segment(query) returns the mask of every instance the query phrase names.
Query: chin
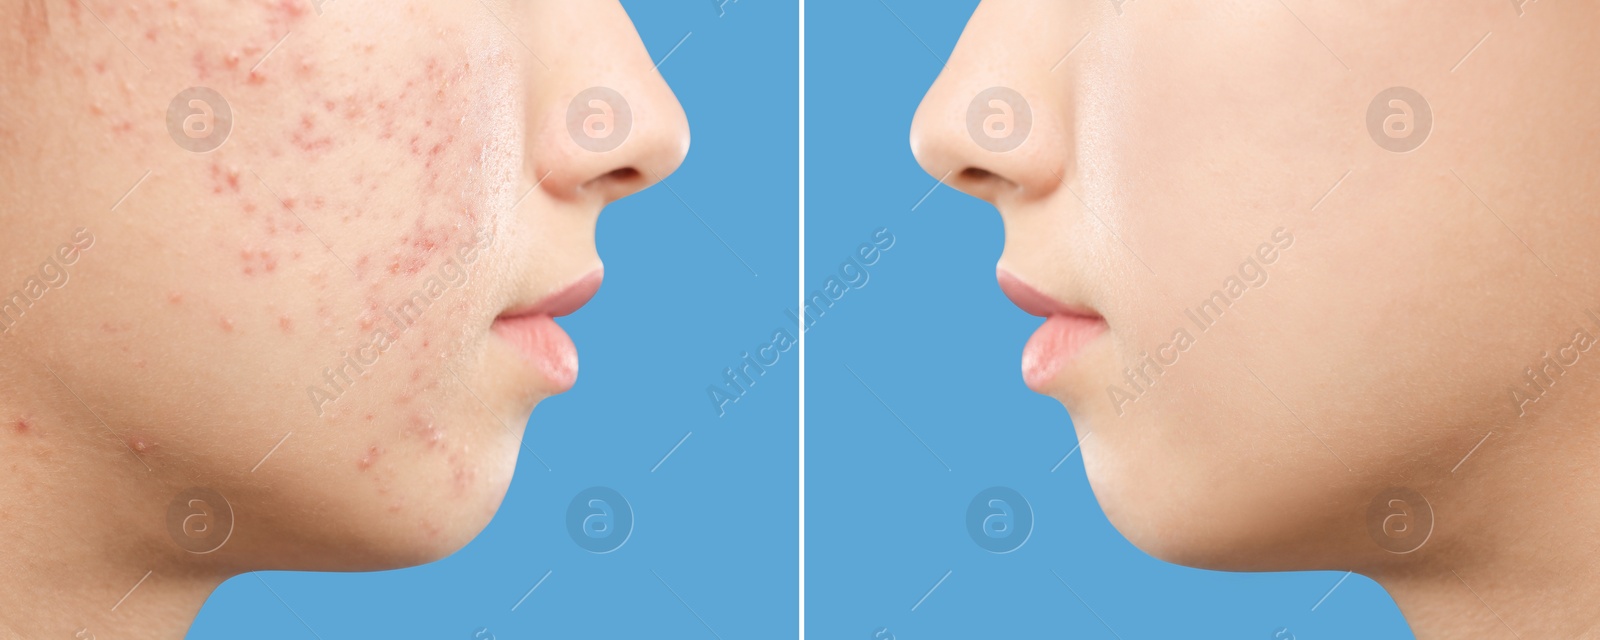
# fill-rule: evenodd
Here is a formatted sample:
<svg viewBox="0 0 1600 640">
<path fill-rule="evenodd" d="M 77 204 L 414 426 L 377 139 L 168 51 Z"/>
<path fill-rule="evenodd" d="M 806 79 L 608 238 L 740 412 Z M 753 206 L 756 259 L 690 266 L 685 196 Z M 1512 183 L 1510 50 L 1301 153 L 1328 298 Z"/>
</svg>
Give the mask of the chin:
<svg viewBox="0 0 1600 640">
<path fill-rule="evenodd" d="M 465 547 L 489 525 L 506 495 L 516 465 L 515 442 L 511 441 L 511 450 L 483 451 L 488 455 L 469 467 L 426 464 L 407 469 L 414 480 L 373 497 L 379 502 L 363 510 L 369 517 L 350 523 L 352 535 L 341 546 L 345 548 L 347 562 L 339 570 L 367 571 L 395 569 L 425 564 L 446 558 Z"/>
<path fill-rule="evenodd" d="M 1326 477 L 1279 477 L 1256 461 L 1229 455 L 1225 449 L 1183 451 L 1181 459 L 1165 444 L 1149 438 L 1138 442 L 1117 442 L 1107 438 L 1085 452 L 1084 463 L 1090 486 L 1109 522 L 1134 546 L 1159 560 L 1195 568 L 1231 571 L 1278 571 L 1329 568 L 1334 550 L 1344 542 L 1332 533 L 1361 526 L 1335 516 L 1345 510 L 1330 508 L 1332 501 L 1326 499 Z M 1129 444 L 1141 445 L 1136 452 L 1117 447 Z"/>
</svg>

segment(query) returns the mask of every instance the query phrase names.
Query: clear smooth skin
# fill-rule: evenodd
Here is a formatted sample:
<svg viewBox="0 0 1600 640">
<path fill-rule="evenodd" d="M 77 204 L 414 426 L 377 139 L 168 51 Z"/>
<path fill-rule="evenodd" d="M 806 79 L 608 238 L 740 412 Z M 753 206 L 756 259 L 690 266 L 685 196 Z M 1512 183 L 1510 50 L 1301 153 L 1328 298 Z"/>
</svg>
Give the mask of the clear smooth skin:
<svg viewBox="0 0 1600 640">
<path fill-rule="evenodd" d="M 1600 569 L 1592 535 L 1599 525 L 1600 351 L 1591 350 L 1600 320 L 1600 202 L 1600 77 L 1589 62 L 1600 58 L 1600 6 L 1589 3 L 1475 1 L 1450 4 L 1204 0 L 1123 3 L 985 0 L 915 116 L 911 145 L 927 173 L 998 207 L 1007 235 L 998 270 L 1014 300 L 1034 292 L 1078 313 L 1074 332 L 1048 328 L 1029 348 L 1031 386 L 1061 401 L 1073 417 L 1089 482 L 1111 522 L 1140 549 L 1174 563 L 1224 570 L 1355 570 L 1383 584 L 1421 637 L 1571 637 L 1599 632 Z M 1395 85 L 1414 89 L 1430 103 L 1433 121 L 1426 143 L 1404 154 L 1381 147 L 1367 125 L 1367 109 L 1379 92 Z M 1014 151 L 990 151 L 968 131 L 969 106 L 978 93 L 997 86 L 1016 90 L 1031 106 L 1031 133 Z M 1432 533 L 1409 554 L 1381 546 L 1430 508 Z M 1428 504 L 1378 505 L 1402 510 L 1373 519 L 1368 508 L 1389 487 L 1409 487 Z M 1208 321 L 1190 317 L 1220 290 Z"/>
<path fill-rule="evenodd" d="M 601 208 L 672 173 L 688 151 L 687 119 L 615 0 L 430 1 L 68 2 L 4 0 L 0 34 L 0 293 L 34 291 L 22 315 L 12 310 L 0 340 L 0 626 L 6 637 L 181 637 L 208 594 L 227 577 L 258 569 L 377 570 L 429 562 L 458 550 L 487 524 L 508 488 L 527 418 L 539 400 L 570 387 L 576 366 L 570 341 L 548 318 L 577 309 L 599 283 L 594 227 Z M 174 96 L 193 85 L 212 88 L 232 105 L 232 133 L 218 149 L 198 154 L 176 144 L 164 117 Z M 195 486 L 224 496 L 236 520 L 223 546 L 203 555 L 181 547 L 168 529 L 173 501 Z M 581 146 L 569 126 L 569 105 L 579 93 L 600 85 L 625 98 L 633 119 L 625 141 L 606 151 Z"/>
</svg>

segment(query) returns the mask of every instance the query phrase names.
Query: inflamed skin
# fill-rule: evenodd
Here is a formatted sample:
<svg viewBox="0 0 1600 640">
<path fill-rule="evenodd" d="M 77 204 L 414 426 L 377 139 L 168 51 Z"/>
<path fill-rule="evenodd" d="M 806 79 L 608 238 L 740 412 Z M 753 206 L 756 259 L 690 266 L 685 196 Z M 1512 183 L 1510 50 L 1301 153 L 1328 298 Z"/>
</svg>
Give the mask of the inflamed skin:
<svg viewBox="0 0 1600 640">
<path fill-rule="evenodd" d="M 423 563 L 458 550 L 490 520 L 511 480 L 524 424 L 537 402 L 574 384 L 578 362 L 570 340 L 551 319 L 577 309 L 600 284 L 594 229 L 601 208 L 672 173 L 688 150 L 686 118 L 617 2 L 308 0 L 59 2 L 0 0 L 0 293 L 22 290 L 24 315 L 9 307 L 0 347 L 0 518 L 0 627 L 9 636 L 179 638 L 210 591 L 229 576 L 260 569 L 373 570 Z M 600 86 L 627 101 L 632 127 L 612 145 L 582 144 L 567 120 L 575 95 Z M 67 241 L 76 260 L 59 259 L 71 282 L 35 296 L 26 288 Z"/>
</svg>

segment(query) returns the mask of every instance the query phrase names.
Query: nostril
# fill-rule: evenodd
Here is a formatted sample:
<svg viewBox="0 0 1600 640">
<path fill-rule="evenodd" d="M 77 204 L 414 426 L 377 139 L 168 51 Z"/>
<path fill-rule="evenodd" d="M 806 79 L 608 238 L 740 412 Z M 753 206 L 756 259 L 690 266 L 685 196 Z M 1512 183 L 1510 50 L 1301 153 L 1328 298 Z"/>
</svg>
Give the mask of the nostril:
<svg viewBox="0 0 1600 640">
<path fill-rule="evenodd" d="M 987 182 L 995 180 L 999 178 L 996 174 L 984 169 L 975 167 L 969 167 L 961 171 L 961 176 L 963 180 L 975 182 Z"/>
<path fill-rule="evenodd" d="M 599 188 L 608 192 L 615 191 L 620 188 L 624 194 L 628 193 L 639 188 L 637 185 L 642 182 L 642 173 L 633 167 L 622 167 L 593 178 L 586 182 L 584 188 L 589 189 Z"/>
<path fill-rule="evenodd" d="M 604 180 L 623 183 L 631 182 L 641 177 L 641 175 L 639 171 L 631 167 L 625 167 L 611 171 L 600 178 Z"/>
</svg>

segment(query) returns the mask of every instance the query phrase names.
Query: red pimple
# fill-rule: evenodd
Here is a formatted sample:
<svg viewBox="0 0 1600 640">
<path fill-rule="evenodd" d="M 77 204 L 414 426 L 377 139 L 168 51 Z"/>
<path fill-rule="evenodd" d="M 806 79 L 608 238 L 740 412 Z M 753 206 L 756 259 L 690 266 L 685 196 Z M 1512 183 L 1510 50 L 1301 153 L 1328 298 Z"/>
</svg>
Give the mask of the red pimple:
<svg viewBox="0 0 1600 640">
<path fill-rule="evenodd" d="M 27 417 L 20 417 L 15 422 L 13 426 L 14 431 L 19 435 L 25 435 L 31 431 L 33 426 L 32 422 Z"/>
<path fill-rule="evenodd" d="M 167 299 L 170 304 L 177 305 L 181 304 L 183 301 L 183 294 L 176 292 L 169 292 Z"/>
<path fill-rule="evenodd" d="M 149 452 L 154 447 L 153 443 L 148 442 L 143 438 L 139 436 L 130 436 L 126 442 L 128 448 L 138 455 L 143 455 Z"/>
<path fill-rule="evenodd" d="M 457 495 L 464 495 L 475 479 L 475 471 L 461 466 L 458 466 L 453 469 L 453 489 Z"/>
<path fill-rule="evenodd" d="M 365 472 L 375 463 L 384 451 L 378 445 L 371 445 L 367 450 L 363 456 L 357 462 L 358 470 Z"/>
<path fill-rule="evenodd" d="M 234 330 L 234 321 L 227 316 L 220 316 L 218 322 L 222 330 L 227 333 L 232 333 Z"/>
<path fill-rule="evenodd" d="M 293 323 L 291 317 L 286 314 L 279 316 L 278 323 L 279 328 L 286 334 L 292 333 L 293 327 Z"/>
</svg>

